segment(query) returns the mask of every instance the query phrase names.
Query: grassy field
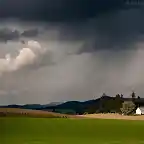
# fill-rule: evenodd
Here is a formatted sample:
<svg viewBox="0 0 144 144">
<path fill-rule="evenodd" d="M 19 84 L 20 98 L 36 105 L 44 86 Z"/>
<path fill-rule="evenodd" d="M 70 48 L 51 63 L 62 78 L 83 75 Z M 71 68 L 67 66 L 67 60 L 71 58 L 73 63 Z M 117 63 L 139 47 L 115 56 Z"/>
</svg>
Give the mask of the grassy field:
<svg viewBox="0 0 144 144">
<path fill-rule="evenodd" d="M 0 118 L 0 143 L 3 144 L 59 144 L 57 143 L 64 144 L 144 144 L 144 121 L 138 121 L 116 120 L 111 120 L 89 119 L 58 119 L 36 118 L 10 118 L 6 117 L 4 118 Z"/>
</svg>

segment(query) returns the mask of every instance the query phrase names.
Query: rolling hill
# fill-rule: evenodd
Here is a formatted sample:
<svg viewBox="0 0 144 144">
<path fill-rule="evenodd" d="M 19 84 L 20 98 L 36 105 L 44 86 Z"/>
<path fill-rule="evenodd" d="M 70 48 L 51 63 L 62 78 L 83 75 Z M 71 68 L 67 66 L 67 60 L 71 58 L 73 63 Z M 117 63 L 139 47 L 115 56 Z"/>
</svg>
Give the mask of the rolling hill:
<svg viewBox="0 0 144 144">
<path fill-rule="evenodd" d="M 16 117 L 14 116 L 19 117 L 29 117 L 44 118 L 75 118 L 78 116 L 73 116 L 69 115 L 56 113 L 52 112 L 49 112 L 37 110 L 30 110 L 15 108 L 0 108 L 0 117 Z"/>
<path fill-rule="evenodd" d="M 83 102 L 79 101 L 69 101 L 62 103 L 57 103 L 59 102 L 53 103 L 52 103 L 45 105 L 35 104 L 17 105 L 12 105 L 0 106 L 0 108 L 16 108 L 30 110 L 37 110 L 53 112 L 58 113 L 69 114 L 74 115 L 79 114 L 83 114 L 88 112 L 91 113 L 99 112 L 101 109 L 102 102 L 103 103 L 108 103 L 110 101 L 115 101 L 116 99 L 116 97 L 104 96 L 102 97 L 97 99 L 84 101 Z M 134 103 L 139 106 L 144 106 L 144 98 L 139 98 L 141 99 L 135 98 Z M 131 98 L 126 98 L 120 97 L 120 101 L 122 102 L 126 101 L 130 101 L 133 99 Z"/>
</svg>

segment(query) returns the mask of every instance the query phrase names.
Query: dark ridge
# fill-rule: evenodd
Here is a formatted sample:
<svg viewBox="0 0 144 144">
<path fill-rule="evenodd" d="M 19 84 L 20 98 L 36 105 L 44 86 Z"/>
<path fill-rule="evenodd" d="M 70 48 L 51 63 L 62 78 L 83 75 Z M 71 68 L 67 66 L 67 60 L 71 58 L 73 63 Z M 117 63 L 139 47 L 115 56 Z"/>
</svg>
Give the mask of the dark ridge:
<svg viewBox="0 0 144 144">
<path fill-rule="evenodd" d="M 36 104 L 18 105 L 14 105 L 0 106 L 2 108 L 19 108 L 24 109 L 39 110 L 55 112 L 59 113 L 72 114 L 80 114 L 89 113 L 93 113 L 98 112 L 96 113 L 103 112 L 119 112 L 118 108 L 121 107 L 121 106 L 124 101 L 133 101 L 136 105 L 137 106 L 144 106 L 144 98 L 129 98 L 117 97 L 103 96 L 97 99 L 84 101 L 83 102 L 77 101 L 70 101 L 62 103 L 52 103 L 45 105 Z M 116 106 L 116 107 L 112 107 L 112 105 L 115 106 Z"/>
</svg>

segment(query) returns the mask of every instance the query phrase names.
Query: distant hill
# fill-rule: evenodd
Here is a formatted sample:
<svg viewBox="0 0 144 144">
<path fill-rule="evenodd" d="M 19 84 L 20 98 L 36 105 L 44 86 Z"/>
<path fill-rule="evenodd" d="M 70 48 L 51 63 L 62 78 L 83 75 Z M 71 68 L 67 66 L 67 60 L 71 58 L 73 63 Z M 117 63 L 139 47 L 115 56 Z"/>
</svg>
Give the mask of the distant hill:
<svg viewBox="0 0 144 144">
<path fill-rule="evenodd" d="M 55 106 L 61 104 L 60 102 L 54 102 L 44 105 L 36 104 L 32 104 L 18 105 L 10 105 L 0 106 L 0 108 L 16 108 L 29 109 L 35 110 L 40 109 L 42 109 L 49 106 Z"/>
<path fill-rule="evenodd" d="M 115 108 L 110 107 L 112 106 L 112 104 L 118 105 L 115 103 L 116 97 L 107 96 L 103 96 L 99 98 L 98 99 L 83 101 L 84 102 L 78 101 L 69 101 L 62 103 L 57 102 L 53 102 L 49 104 L 44 105 L 36 104 L 17 105 L 13 105 L 1 106 L 3 108 L 18 108 L 23 109 L 38 110 L 54 112 L 58 113 L 69 114 L 80 114 L 89 113 L 93 113 L 98 112 L 96 113 L 103 112 L 115 111 Z M 141 99 L 136 98 L 135 97 L 134 102 L 137 106 L 144 106 L 144 98 L 139 98 Z M 133 99 L 131 98 L 127 98 L 119 97 L 118 99 L 120 103 L 118 104 L 122 104 L 122 102 L 126 101 L 130 101 Z"/>
<path fill-rule="evenodd" d="M 104 96 L 103 97 L 93 100 L 83 101 L 85 102 L 75 101 L 69 101 L 58 105 L 52 106 L 48 106 L 40 109 L 40 110 L 49 111 L 57 112 L 62 113 L 66 113 L 64 112 L 71 114 L 83 114 L 88 112 L 89 113 L 102 112 L 106 111 L 102 109 L 101 108 L 102 103 L 106 104 L 107 103 L 111 101 L 113 101 L 117 98 L 116 97 Z M 135 104 L 140 106 L 144 106 L 144 98 L 138 99 L 136 98 L 134 102 L 135 102 Z M 120 98 L 120 103 L 121 103 L 125 101 L 130 101 L 133 99 L 131 98 Z"/>
<path fill-rule="evenodd" d="M 71 114 L 72 109 L 75 113 L 72 114 L 82 114 L 86 112 L 86 111 L 92 107 L 95 107 L 93 108 L 98 109 L 100 104 L 100 98 L 99 98 L 95 100 L 90 100 L 82 102 L 78 101 L 70 101 L 54 106 L 47 106 L 47 107 L 40 109 L 43 110 L 47 110 L 47 111 L 51 110 L 49 111 L 53 110 L 54 112 L 58 112 L 56 111 L 60 112 L 61 109 L 63 111 L 67 109 Z"/>
<path fill-rule="evenodd" d="M 85 110 L 94 105 L 95 106 L 98 108 L 99 107 L 99 103 L 100 99 L 95 99 L 97 100 L 90 100 L 82 102 L 78 101 L 70 101 L 62 103 L 57 102 L 53 102 L 49 104 L 45 105 L 35 104 L 17 105 L 12 105 L 0 106 L 0 108 L 15 108 L 26 109 L 37 110 L 50 111 L 64 113 L 63 111 L 66 111 L 66 113 L 70 113 L 69 112 L 69 110 L 71 115 L 71 113 L 75 114 L 77 113 L 81 114 L 85 112 Z"/>
</svg>

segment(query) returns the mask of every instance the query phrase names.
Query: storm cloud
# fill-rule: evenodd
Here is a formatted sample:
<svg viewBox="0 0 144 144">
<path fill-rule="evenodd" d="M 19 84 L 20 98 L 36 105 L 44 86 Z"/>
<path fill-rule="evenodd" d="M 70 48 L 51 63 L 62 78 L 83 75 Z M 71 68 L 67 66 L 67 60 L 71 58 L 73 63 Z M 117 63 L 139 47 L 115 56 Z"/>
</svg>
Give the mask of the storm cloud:
<svg viewBox="0 0 144 144">
<path fill-rule="evenodd" d="M 84 0 L 86 1 L 80 0 L 68 0 L 70 1 L 64 0 L 37 0 L 33 1 L 25 0 L 6 0 L 0 2 L 0 17 L 3 18 L 17 17 L 23 20 L 33 20 L 52 21 L 77 21 L 82 20 L 100 15 L 104 13 L 117 11 L 117 9 L 120 9 L 125 7 L 125 1 L 123 0 L 116 0 L 118 1 L 110 0 L 95 0 L 97 1 L 91 0 Z"/>
<path fill-rule="evenodd" d="M 117 0 L 106 0 L 88 1 L 76 0 L 71 1 L 60 0 L 56 2 L 55 0 L 39 1 L 25 1 L 17 0 L 9 1 L 7 0 L 0 4 L 2 8 L 0 13 L 2 20 L 1 27 L 6 27 L 14 28 L 20 32 L 26 33 L 24 40 L 27 44 L 27 41 L 32 40 L 36 41 L 41 44 L 41 48 L 44 48 L 51 53 L 45 53 L 41 60 L 41 63 L 37 63 L 36 68 L 34 65 L 30 65 L 24 70 L 5 73 L 0 79 L 0 94 L 1 104 L 8 103 L 12 104 L 17 103 L 47 103 L 53 101 L 80 100 L 92 99 L 101 96 L 103 92 L 113 96 L 118 93 L 122 93 L 128 97 L 132 90 L 135 90 L 137 94 L 143 97 L 143 92 L 144 80 L 143 76 L 144 68 L 143 62 L 144 58 L 144 17 L 143 1 L 138 1 L 142 3 L 130 3 L 130 1 Z M 3 58 L 8 53 L 15 55 L 24 45 L 17 41 L 11 41 L 6 44 L 0 43 L 0 57 Z M 13 7 L 15 11 L 11 11 Z M 37 29 L 41 31 L 37 32 L 36 33 Z M 15 19 L 8 19 L 10 18 L 17 18 Z"/>
</svg>

